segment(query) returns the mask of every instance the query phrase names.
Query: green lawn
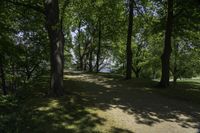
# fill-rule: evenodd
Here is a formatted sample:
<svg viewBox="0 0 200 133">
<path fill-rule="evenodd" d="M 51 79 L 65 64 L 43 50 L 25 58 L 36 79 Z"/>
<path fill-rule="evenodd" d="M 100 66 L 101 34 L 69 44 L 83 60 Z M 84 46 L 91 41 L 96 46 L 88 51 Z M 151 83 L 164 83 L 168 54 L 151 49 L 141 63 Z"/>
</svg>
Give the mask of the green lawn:
<svg viewBox="0 0 200 133">
<path fill-rule="evenodd" d="M 196 108 L 200 102 L 200 81 L 180 81 L 175 88 L 163 89 L 153 88 L 158 83 L 153 81 L 138 79 L 134 79 L 130 81 L 125 81 L 122 77 L 118 75 L 100 74 L 97 76 L 93 74 L 86 75 L 71 74 L 65 77 L 64 85 L 66 90 L 72 92 L 70 95 L 66 95 L 60 98 L 50 98 L 45 95 L 48 89 L 48 80 L 42 79 L 33 85 L 26 88 L 22 91 L 18 92 L 16 97 L 10 96 L 0 96 L 0 133 L 69 133 L 89 133 L 100 132 L 123 133 L 133 133 L 134 131 L 131 126 L 130 123 L 133 114 L 136 114 L 136 124 L 142 124 L 150 126 L 165 121 L 169 121 L 176 116 L 168 112 L 181 112 L 191 118 L 190 121 L 179 120 L 177 115 L 177 122 L 181 125 L 185 126 L 192 121 L 194 123 L 200 119 L 200 116 L 195 114 L 190 114 L 190 108 L 184 105 L 191 104 L 195 112 L 200 112 L 200 110 Z M 174 105 L 179 104 L 179 100 L 183 106 L 174 107 Z M 175 103 L 171 103 L 170 99 L 175 99 Z M 150 116 L 152 112 L 156 118 Z M 112 118 L 115 113 L 117 118 Z M 121 122 L 125 118 L 128 120 Z M 165 106 L 169 106 L 169 108 L 165 108 Z"/>
<path fill-rule="evenodd" d="M 157 90 L 159 93 L 165 96 L 169 96 L 168 97 L 180 100 L 184 100 L 188 102 L 200 104 L 200 79 L 186 79 L 184 80 L 179 80 L 176 85 L 177 86 L 173 86 L 173 84 L 170 88 L 166 89 L 161 89 Z"/>
</svg>

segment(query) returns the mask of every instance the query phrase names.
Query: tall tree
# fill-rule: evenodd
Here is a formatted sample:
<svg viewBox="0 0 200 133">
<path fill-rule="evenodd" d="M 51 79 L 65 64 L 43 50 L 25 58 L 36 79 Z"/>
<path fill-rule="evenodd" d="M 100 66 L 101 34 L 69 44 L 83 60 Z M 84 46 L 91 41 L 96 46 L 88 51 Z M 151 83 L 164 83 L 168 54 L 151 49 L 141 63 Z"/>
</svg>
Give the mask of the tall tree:
<svg viewBox="0 0 200 133">
<path fill-rule="evenodd" d="M 78 40 L 77 38 L 78 45 L 78 49 L 79 61 L 79 65 L 80 63 L 79 68 L 82 72 L 83 68 L 83 59 L 81 53 L 81 43 L 80 39 L 81 33 L 81 22 L 82 24 L 81 19 L 79 23 L 78 26 L 79 24 L 78 29 Z"/>
<path fill-rule="evenodd" d="M 50 94 L 52 94 L 58 96 L 63 95 L 64 91 L 63 86 L 63 78 L 64 60 L 64 35 L 62 29 L 62 24 L 60 23 L 59 16 L 59 5 L 58 0 L 52 0 L 50 1 L 45 1 L 45 5 L 44 3 L 45 8 L 45 12 L 46 26 L 48 33 L 48 34 L 50 41 L 51 52 L 50 56 L 51 64 L 51 83 Z"/>
<path fill-rule="evenodd" d="M 126 79 L 131 79 L 132 71 L 132 52 L 131 45 L 132 35 L 133 19 L 133 0 L 129 0 L 129 17 L 128 32 L 127 38 L 126 53 Z"/>
<path fill-rule="evenodd" d="M 63 80 L 64 60 L 64 35 L 62 29 L 63 16 L 60 17 L 59 5 L 58 0 L 44 0 L 44 8 L 39 5 L 41 4 L 36 3 L 20 2 L 16 1 L 8 0 L 8 2 L 13 4 L 17 6 L 21 6 L 27 8 L 27 9 L 31 9 L 43 14 L 45 18 L 45 27 L 47 30 L 49 38 L 50 44 L 50 49 L 51 47 L 50 53 L 51 71 L 50 92 L 49 90 L 50 95 L 53 95 L 58 96 L 63 95 L 64 92 L 63 87 Z M 66 7 L 67 4 L 65 2 L 64 6 Z"/>
<path fill-rule="evenodd" d="M 99 29 L 98 34 L 98 41 L 97 54 L 96 67 L 96 71 L 98 74 L 99 70 L 99 64 L 101 49 L 101 33 L 102 35 L 101 30 L 101 21 L 99 17 L 98 24 L 98 31 Z"/>
<path fill-rule="evenodd" d="M 161 79 L 159 85 L 161 87 L 165 88 L 169 86 L 170 70 L 170 57 L 172 50 L 171 44 L 171 40 L 173 25 L 173 0 L 168 0 L 167 3 L 167 13 L 166 24 L 165 35 L 164 46 L 163 53 L 161 57 L 162 67 L 162 74 Z"/>
</svg>

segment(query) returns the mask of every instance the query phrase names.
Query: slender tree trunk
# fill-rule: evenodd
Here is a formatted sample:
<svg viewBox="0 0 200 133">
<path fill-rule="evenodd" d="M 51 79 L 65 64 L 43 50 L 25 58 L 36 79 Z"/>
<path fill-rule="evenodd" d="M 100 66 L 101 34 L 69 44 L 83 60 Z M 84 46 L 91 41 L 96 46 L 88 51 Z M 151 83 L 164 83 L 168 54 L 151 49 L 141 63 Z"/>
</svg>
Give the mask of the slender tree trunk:
<svg viewBox="0 0 200 133">
<path fill-rule="evenodd" d="M 92 72 L 93 70 L 92 59 L 93 61 L 92 54 L 93 56 L 93 51 L 90 51 L 90 53 L 89 57 L 90 55 L 89 60 L 89 71 Z"/>
<path fill-rule="evenodd" d="M 168 4 L 167 2 L 168 7 L 167 16 L 167 20 L 165 34 L 164 48 L 163 53 L 161 57 L 162 67 L 162 74 L 161 79 L 159 85 L 159 86 L 163 88 L 167 88 L 169 86 L 169 82 L 170 72 L 169 74 L 170 66 L 170 56 L 172 51 L 171 44 L 171 40 L 173 25 L 173 0 L 168 0 Z"/>
<path fill-rule="evenodd" d="M 79 24 L 78 35 L 78 47 L 79 61 L 79 68 L 82 72 L 83 68 L 83 59 L 81 53 L 81 48 L 80 37 L 81 29 L 81 25 L 82 21 L 80 20 Z"/>
<path fill-rule="evenodd" d="M 84 59 L 83 70 L 86 71 L 87 71 L 87 64 L 86 55 Z"/>
<path fill-rule="evenodd" d="M 93 63 L 92 65 L 93 58 L 93 54 L 92 41 L 91 44 L 89 54 L 89 71 L 92 72 L 93 70 Z"/>
<path fill-rule="evenodd" d="M 0 57 L 0 74 L 2 85 L 1 84 L 2 90 L 4 95 L 7 95 L 6 87 L 5 78 L 4 68 L 3 63 L 2 57 Z"/>
<path fill-rule="evenodd" d="M 80 56 L 80 66 L 79 67 L 81 68 L 79 68 L 82 72 L 83 70 L 83 58 L 84 57 Z"/>
<path fill-rule="evenodd" d="M 89 66 L 88 68 L 89 64 L 90 52 L 88 51 L 85 57 L 86 57 L 85 66 L 85 71 L 89 71 Z"/>
<path fill-rule="evenodd" d="M 140 76 L 140 70 L 138 70 L 134 73 L 136 74 L 136 78 L 139 78 Z"/>
<path fill-rule="evenodd" d="M 47 1 L 45 0 L 45 8 L 46 26 L 47 30 L 50 41 L 50 46 L 51 50 L 50 54 L 51 70 L 51 78 L 50 95 L 57 96 L 63 95 L 64 92 L 63 87 L 63 78 L 64 60 L 64 37 L 62 29 L 62 26 L 60 25 L 59 16 L 59 7 L 58 0 L 53 0 Z"/>
<path fill-rule="evenodd" d="M 173 80 L 174 85 L 176 85 L 177 81 L 177 77 L 178 76 L 174 75 Z"/>
<path fill-rule="evenodd" d="M 129 0 L 129 17 L 128 32 L 127 38 L 126 53 L 126 79 L 131 79 L 132 75 L 132 69 L 131 71 L 132 65 L 132 54 L 131 43 L 132 35 L 133 19 L 133 0 Z"/>
<path fill-rule="evenodd" d="M 90 50 L 89 53 L 90 51 L 89 64 L 89 71 L 92 72 L 94 68 L 93 67 L 93 57 L 94 47 L 93 49 L 94 38 L 92 37 L 91 40 Z M 93 30 L 92 35 L 93 36 L 94 36 L 94 32 Z"/>
<path fill-rule="evenodd" d="M 101 51 L 101 33 L 102 35 L 101 30 L 101 21 L 99 17 L 99 19 L 98 22 L 99 20 L 98 25 L 99 26 L 98 29 L 99 29 L 98 38 L 99 38 L 98 43 L 97 55 L 96 66 L 96 71 L 98 74 L 99 70 L 99 63 Z"/>
</svg>

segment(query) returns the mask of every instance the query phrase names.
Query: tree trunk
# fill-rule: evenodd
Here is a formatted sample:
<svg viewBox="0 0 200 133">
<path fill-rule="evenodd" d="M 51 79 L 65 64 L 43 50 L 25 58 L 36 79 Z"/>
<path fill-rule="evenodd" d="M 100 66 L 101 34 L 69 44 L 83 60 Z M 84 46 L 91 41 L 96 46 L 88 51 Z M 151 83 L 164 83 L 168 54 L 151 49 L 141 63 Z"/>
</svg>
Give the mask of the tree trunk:
<svg viewBox="0 0 200 133">
<path fill-rule="evenodd" d="M 129 17 L 128 32 L 127 39 L 126 54 L 126 79 L 131 79 L 132 73 L 131 66 L 132 68 L 132 54 L 131 43 L 132 35 L 133 19 L 133 0 L 130 0 L 129 3 Z"/>
<path fill-rule="evenodd" d="M 82 72 L 83 68 L 83 59 L 81 53 L 81 48 L 80 37 L 81 29 L 81 25 L 82 21 L 80 20 L 79 24 L 78 33 L 78 47 L 79 61 L 79 68 Z"/>
<path fill-rule="evenodd" d="M 50 41 L 50 46 L 51 50 L 50 54 L 51 70 L 51 81 L 50 90 L 49 94 L 55 96 L 59 96 L 63 95 L 64 91 L 63 86 L 63 78 L 64 60 L 64 37 L 61 24 L 60 25 L 59 16 L 59 7 L 58 0 L 53 0 L 49 1 L 45 1 L 45 8 L 46 26 L 47 30 Z"/>
<path fill-rule="evenodd" d="M 89 71 L 92 72 L 93 70 L 93 63 L 92 65 L 93 57 L 93 50 L 91 45 L 89 56 Z"/>
<path fill-rule="evenodd" d="M 99 28 L 98 26 L 99 31 L 98 38 L 99 39 L 98 42 L 97 57 L 96 64 L 96 71 L 98 74 L 99 70 L 99 62 L 100 58 L 101 46 L 101 21 L 99 17 L 99 19 L 98 22 L 99 20 L 98 24 Z"/>
<path fill-rule="evenodd" d="M 136 78 L 139 78 L 140 76 L 140 70 L 138 70 L 134 73 L 136 74 Z"/>
<path fill-rule="evenodd" d="M 89 62 L 90 56 L 90 52 L 88 51 L 85 57 L 86 57 L 85 66 L 85 71 L 89 71 Z"/>
<path fill-rule="evenodd" d="M 173 82 L 175 86 L 177 82 L 177 76 L 175 74 L 173 77 Z"/>
<path fill-rule="evenodd" d="M 83 58 L 84 57 L 80 56 L 80 64 L 79 68 L 82 72 L 83 70 Z"/>
<path fill-rule="evenodd" d="M 87 71 L 87 54 L 85 54 L 83 60 L 83 71 Z"/>
<path fill-rule="evenodd" d="M 172 51 L 171 44 L 171 40 L 173 25 L 173 0 L 168 0 L 168 1 L 167 5 L 168 3 L 167 19 L 165 34 L 164 48 L 163 53 L 161 57 L 162 67 L 162 74 L 161 79 L 159 85 L 159 86 L 163 88 L 167 88 L 169 86 L 169 82 L 170 72 L 169 74 L 170 66 L 170 56 Z"/>
<path fill-rule="evenodd" d="M 4 95 L 7 95 L 6 87 L 5 78 L 4 68 L 3 63 L 2 57 L 0 57 L 1 58 L 0 61 L 0 75 L 2 84 L 1 87 L 2 85 L 2 90 Z"/>
</svg>

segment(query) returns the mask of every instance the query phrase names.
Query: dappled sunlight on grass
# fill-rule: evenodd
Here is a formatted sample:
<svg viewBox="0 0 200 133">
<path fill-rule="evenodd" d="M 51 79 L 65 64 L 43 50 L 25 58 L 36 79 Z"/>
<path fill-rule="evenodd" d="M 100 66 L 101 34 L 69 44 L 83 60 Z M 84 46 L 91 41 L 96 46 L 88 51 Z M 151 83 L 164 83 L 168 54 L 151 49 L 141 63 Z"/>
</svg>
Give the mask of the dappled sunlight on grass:
<svg viewBox="0 0 200 133">
<path fill-rule="evenodd" d="M 186 132 L 190 131 L 192 132 L 197 131 L 197 128 L 199 128 L 199 123 L 200 117 L 199 115 L 200 109 L 198 105 L 190 105 L 186 102 L 174 100 L 167 97 L 163 97 L 160 92 L 164 92 L 170 94 L 172 93 L 171 89 L 162 90 L 158 89 L 154 89 L 154 86 L 158 83 L 147 80 L 135 79 L 128 81 L 124 80 L 121 78 L 111 78 L 105 77 L 101 75 L 100 76 L 90 75 L 84 74 L 84 78 L 78 79 L 69 79 L 64 82 L 66 86 L 70 86 L 70 90 L 77 94 L 82 98 L 87 99 L 86 102 L 81 103 L 86 107 L 91 108 L 95 107 L 98 111 L 97 112 L 101 112 L 100 116 L 105 113 L 109 116 L 104 117 L 108 126 L 113 125 L 113 120 L 112 119 L 118 116 L 116 124 L 114 121 L 114 126 L 119 122 L 122 126 L 126 126 L 130 123 L 141 129 L 145 125 L 152 127 L 160 127 L 164 126 L 168 127 L 173 126 L 182 132 Z M 126 118 L 124 122 L 120 123 L 122 118 Z M 135 127 L 130 130 L 135 132 Z M 127 122 L 129 117 L 132 121 Z M 119 113 L 114 113 L 117 109 Z M 185 119 L 179 117 L 183 115 Z M 149 130 L 152 128 L 146 128 Z M 171 132 L 176 132 L 172 130 Z M 105 126 L 102 128 L 106 128 Z M 111 123 L 108 122 L 111 121 Z"/>
<path fill-rule="evenodd" d="M 46 107 L 40 107 L 35 110 L 43 111 L 47 111 L 54 108 L 58 108 L 59 107 L 59 103 L 58 100 L 51 100 Z"/>
<path fill-rule="evenodd" d="M 45 94 L 48 88 L 44 81 L 38 83 L 27 91 L 26 97 L 20 97 L 19 102 L 12 102 L 8 99 L 3 99 L 0 103 L 0 107 L 6 107 L 10 104 L 7 112 L 14 110 L 14 107 L 18 106 L 15 111 L 19 111 L 12 116 L 11 113 L 6 113 L 1 118 L 5 119 L 9 116 L 11 116 L 7 121 L 13 121 L 13 124 L 9 125 L 13 130 L 17 130 L 21 133 L 31 132 L 36 133 L 46 132 L 51 133 L 61 133 L 65 132 L 70 133 L 93 133 L 97 132 L 108 133 L 136 133 L 163 132 L 168 131 L 171 133 L 181 132 L 179 133 L 197 132 L 200 127 L 199 125 L 200 117 L 200 106 L 192 102 L 184 101 L 179 96 L 187 96 L 190 100 L 193 93 L 197 96 L 195 100 L 199 99 L 198 86 L 187 83 L 186 87 L 183 83 L 178 83 L 176 88 L 164 89 L 156 89 L 153 87 L 158 82 L 153 82 L 149 80 L 134 79 L 129 81 L 124 80 L 123 78 L 119 76 L 115 78 L 111 75 L 105 74 L 98 74 L 98 75 L 82 73 L 66 73 L 64 84 L 65 90 L 72 93 L 59 98 L 47 97 Z M 5 112 L 7 109 L 0 108 L 0 110 Z M 0 124 L 7 124 L 0 120 Z M 8 129 L 2 129 L 2 131 L 8 131 Z M 17 118 L 14 122 L 13 118 Z"/>
<path fill-rule="evenodd" d="M 32 105 L 33 108 L 27 108 L 23 111 L 28 112 L 25 117 L 27 118 L 23 118 L 23 131 L 30 132 L 70 132 L 74 133 L 79 132 L 89 132 L 87 131 L 95 132 L 93 128 L 94 128 L 96 124 L 102 124 L 103 119 L 98 116 L 94 113 L 92 113 L 88 112 L 85 108 L 79 105 L 78 103 L 76 104 L 71 103 L 68 97 L 64 98 L 56 99 L 46 99 L 48 98 L 43 99 L 39 99 L 38 103 L 41 100 L 43 100 L 43 103 L 37 104 L 37 102 L 33 102 L 36 104 Z M 34 127 L 39 125 L 43 125 L 41 127 L 35 128 Z M 30 107 L 27 104 L 26 107 Z"/>
</svg>

